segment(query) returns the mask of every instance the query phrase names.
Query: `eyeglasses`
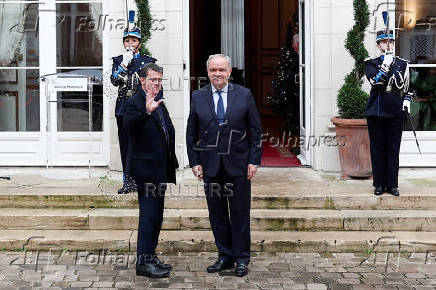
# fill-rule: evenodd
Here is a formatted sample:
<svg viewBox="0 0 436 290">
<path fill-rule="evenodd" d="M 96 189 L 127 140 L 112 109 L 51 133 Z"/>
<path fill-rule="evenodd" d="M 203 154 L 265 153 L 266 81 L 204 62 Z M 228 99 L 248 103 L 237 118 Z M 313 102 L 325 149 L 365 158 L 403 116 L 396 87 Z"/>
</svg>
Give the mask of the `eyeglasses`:
<svg viewBox="0 0 436 290">
<path fill-rule="evenodd" d="M 158 82 L 160 84 L 161 84 L 163 79 L 161 78 L 147 78 L 146 80 L 153 82 L 153 83 Z"/>
</svg>

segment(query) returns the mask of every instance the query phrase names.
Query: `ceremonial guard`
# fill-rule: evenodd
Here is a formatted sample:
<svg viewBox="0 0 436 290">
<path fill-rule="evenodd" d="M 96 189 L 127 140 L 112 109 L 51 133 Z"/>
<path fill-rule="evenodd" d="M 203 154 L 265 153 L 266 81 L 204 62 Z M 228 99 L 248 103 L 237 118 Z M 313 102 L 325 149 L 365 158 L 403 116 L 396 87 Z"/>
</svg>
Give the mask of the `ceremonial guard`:
<svg viewBox="0 0 436 290">
<path fill-rule="evenodd" d="M 386 192 L 399 197 L 398 182 L 399 160 L 399 155 L 404 119 L 404 114 L 410 113 L 410 104 L 413 94 L 408 92 L 409 84 L 409 70 L 408 61 L 394 56 L 393 49 L 395 41 L 394 34 L 392 30 L 387 29 L 382 31 L 377 32 L 376 42 L 377 46 L 381 53 L 379 57 L 366 60 L 366 76 L 371 85 L 371 90 L 366 109 L 366 113 L 370 142 L 370 146 L 373 176 L 374 194 L 380 195 Z M 383 12 L 384 19 L 387 18 L 387 12 Z M 388 27 L 387 20 L 384 24 Z"/>
<path fill-rule="evenodd" d="M 126 131 L 123 127 L 123 121 L 122 110 L 123 106 L 129 97 L 130 97 L 136 92 L 137 88 L 140 84 L 139 75 L 140 70 L 146 63 L 155 63 L 156 59 L 146 55 L 144 55 L 139 52 L 141 45 L 141 30 L 134 25 L 134 11 L 129 11 L 129 27 L 124 30 L 123 39 L 123 43 L 125 50 L 124 54 L 118 56 L 113 58 L 113 63 L 111 79 L 112 84 L 118 87 L 118 97 L 116 101 L 115 116 L 117 121 L 119 142 L 123 171 L 123 184 L 122 188 L 118 190 L 118 194 L 124 194 L 136 190 L 136 186 L 133 180 L 129 176 L 127 172 L 127 155 L 129 139 L 128 133 Z"/>
</svg>

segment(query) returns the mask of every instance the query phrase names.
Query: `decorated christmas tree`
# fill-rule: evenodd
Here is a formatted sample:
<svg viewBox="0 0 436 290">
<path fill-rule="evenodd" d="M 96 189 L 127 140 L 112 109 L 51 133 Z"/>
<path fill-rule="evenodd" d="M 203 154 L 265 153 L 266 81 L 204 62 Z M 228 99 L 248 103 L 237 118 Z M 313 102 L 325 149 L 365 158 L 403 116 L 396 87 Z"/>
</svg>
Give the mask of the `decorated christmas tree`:
<svg viewBox="0 0 436 290">
<path fill-rule="evenodd" d="M 299 86 L 298 82 L 299 66 L 299 56 L 293 47 L 292 42 L 294 36 L 292 32 L 293 31 L 291 22 L 290 24 L 289 22 L 286 40 L 285 44 L 281 47 L 279 60 L 275 65 L 276 74 L 272 82 L 273 91 L 272 95 L 268 96 L 268 100 L 272 106 L 273 112 L 279 116 L 286 118 L 286 130 L 293 135 L 299 135 L 299 124 L 300 120 L 299 115 Z"/>
</svg>

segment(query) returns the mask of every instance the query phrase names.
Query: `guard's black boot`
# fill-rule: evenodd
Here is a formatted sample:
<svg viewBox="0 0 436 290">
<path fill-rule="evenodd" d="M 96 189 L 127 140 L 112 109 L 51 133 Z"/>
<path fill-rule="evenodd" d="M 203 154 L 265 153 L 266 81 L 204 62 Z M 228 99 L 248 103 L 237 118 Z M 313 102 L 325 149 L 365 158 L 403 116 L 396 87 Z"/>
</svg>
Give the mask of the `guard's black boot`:
<svg viewBox="0 0 436 290">
<path fill-rule="evenodd" d="M 119 190 L 118 188 L 118 194 L 125 194 L 129 191 L 127 191 L 127 186 L 124 186 L 127 184 L 123 183 L 123 188 L 122 186 Z"/>
<path fill-rule="evenodd" d="M 398 189 L 396 188 L 389 188 L 388 187 L 387 192 L 394 196 L 399 196 L 400 194 Z"/>
<path fill-rule="evenodd" d="M 375 186 L 374 194 L 377 196 L 379 196 L 383 194 L 384 192 L 384 188 L 381 186 L 377 186 L 376 188 Z"/>
<path fill-rule="evenodd" d="M 145 264 L 137 264 L 136 267 L 136 275 L 139 276 L 144 276 L 152 278 L 164 278 L 169 277 L 170 271 L 171 270 L 161 268 L 158 259 L 153 258 L 153 255 L 149 255 L 145 260 Z"/>
<path fill-rule="evenodd" d="M 118 194 L 126 194 L 130 192 L 133 192 L 137 190 L 137 187 L 133 179 L 129 178 L 130 179 L 126 179 L 123 183 L 123 187 L 118 190 Z"/>
<path fill-rule="evenodd" d="M 137 191 L 137 187 L 136 184 L 133 179 L 130 178 L 128 182 L 128 189 L 129 191 L 127 192 L 133 192 Z"/>
<path fill-rule="evenodd" d="M 124 182 L 122 188 L 121 187 L 118 191 L 118 194 L 127 194 L 129 192 L 129 188 L 127 182 Z"/>
</svg>

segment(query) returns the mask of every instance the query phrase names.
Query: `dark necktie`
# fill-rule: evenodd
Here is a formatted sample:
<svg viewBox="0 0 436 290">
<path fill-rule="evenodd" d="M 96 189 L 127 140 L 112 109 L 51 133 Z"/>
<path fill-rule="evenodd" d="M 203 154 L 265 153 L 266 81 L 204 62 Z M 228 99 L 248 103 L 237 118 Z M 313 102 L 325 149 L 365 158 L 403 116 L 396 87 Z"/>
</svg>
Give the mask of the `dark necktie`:
<svg viewBox="0 0 436 290">
<path fill-rule="evenodd" d="M 169 139 L 167 126 L 166 123 L 163 112 L 161 106 L 158 106 L 157 109 L 159 117 L 164 133 L 166 142 L 169 143 Z"/>
<path fill-rule="evenodd" d="M 221 96 L 222 91 L 218 90 L 216 92 L 218 93 L 219 97 L 217 104 L 217 116 L 219 125 L 225 123 L 225 112 L 222 95 Z"/>
</svg>

